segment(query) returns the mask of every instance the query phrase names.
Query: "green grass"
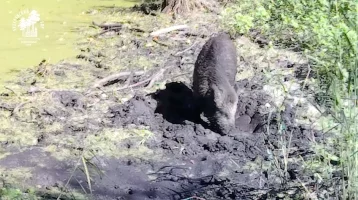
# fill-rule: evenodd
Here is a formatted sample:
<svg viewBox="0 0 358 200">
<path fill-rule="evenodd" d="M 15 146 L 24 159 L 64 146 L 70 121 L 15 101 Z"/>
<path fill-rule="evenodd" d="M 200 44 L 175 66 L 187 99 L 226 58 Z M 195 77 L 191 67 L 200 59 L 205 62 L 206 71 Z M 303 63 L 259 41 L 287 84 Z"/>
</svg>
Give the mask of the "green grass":
<svg viewBox="0 0 358 200">
<path fill-rule="evenodd" d="M 36 197 L 36 196 L 33 190 L 28 190 L 27 192 L 23 192 L 19 189 L 17 189 L 9 187 L 5 187 L 0 189 L 0 199 L 5 200 L 37 200 L 40 198 Z"/>
<path fill-rule="evenodd" d="M 358 58 L 357 54 L 358 48 L 357 24 L 358 20 L 358 2 L 354 0 L 321 0 L 317 1 L 305 0 L 279 0 L 275 1 L 259 0 L 239 0 L 226 9 L 222 15 L 224 24 L 230 31 L 248 36 L 254 39 L 254 33 L 258 33 L 269 41 L 269 45 L 273 45 L 301 52 L 308 58 L 318 81 L 317 88 L 314 92 L 318 103 L 326 108 L 325 119 L 330 119 L 335 128 L 327 127 L 335 136 L 328 145 L 317 144 L 316 151 L 318 158 L 325 158 L 318 162 L 326 163 L 332 173 L 335 169 L 329 162 L 333 160 L 339 163 L 337 170 L 342 171 L 346 179 L 342 179 L 340 189 L 343 199 L 358 199 L 358 124 L 357 93 L 358 85 L 357 81 L 358 71 Z M 326 176 L 328 181 L 331 174 L 324 175 L 322 170 L 318 176 Z"/>
</svg>

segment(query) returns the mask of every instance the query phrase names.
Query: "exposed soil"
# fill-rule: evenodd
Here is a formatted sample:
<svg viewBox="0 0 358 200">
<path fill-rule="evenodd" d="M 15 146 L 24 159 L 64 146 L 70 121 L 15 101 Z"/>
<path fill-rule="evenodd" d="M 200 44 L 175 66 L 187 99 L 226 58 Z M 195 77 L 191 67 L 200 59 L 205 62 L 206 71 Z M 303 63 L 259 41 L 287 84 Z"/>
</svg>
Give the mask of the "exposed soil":
<svg viewBox="0 0 358 200">
<path fill-rule="evenodd" d="M 128 29 L 121 30 L 120 35 L 110 33 L 101 35 L 93 44 L 83 44 L 83 53 L 74 61 L 65 61 L 42 68 L 41 75 L 35 70 L 24 71 L 18 83 L 8 83 L 14 92 L 22 95 L 20 100 L 10 91 L 3 92 L 1 105 L 2 130 L 1 151 L 6 153 L 0 160 L 1 178 L 5 183 L 36 187 L 40 196 L 46 199 L 56 199 L 61 191 L 65 192 L 62 199 L 152 199 L 252 199 L 303 198 L 307 193 L 302 184 L 307 188 L 316 188 L 318 196 L 325 199 L 327 184 L 317 182 L 311 171 L 304 169 L 303 162 L 313 157 L 311 141 L 319 142 L 323 140 L 322 134 L 312 125 L 318 111 L 307 101 L 313 98 L 301 91 L 302 77 L 307 77 L 297 72 L 307 64 L 297 53 L 281 50 L 265 49 L 243 37 L 235 38 L 238 49 L 239 69 L 237 85 L 240 89 L 235 131 L 224 137 L 208 129 L 204 121 L 198 122 L 193 110 L 191 79 L 194 62 L 203 44 L 214 32 L 218 32 L 218 20 L 216 14 L 201 14 L 187 19 L 176 19 L 169 24 L 188 23 L 189 26 L 199 28 L 165 34 L 157 39 L 163 43 L 169 43 L 170 47 L 153 42 L 148 35 Z M 126 11 L 118 11 L 123 20 L 130 19 L 146 32 L 165 26 L 168 21 L 157 21 L 155 16 Z M 98 80 L 114 73 L 129 71 L 145 70 L 146 74 L 111 82 L 100 89 L 88 89 Z M 150 78 L 163 68 L 167 68 L 150 88 L 147 83 L 131 88 L 122 88 Z M 92 196 L 89 191 L 85 169 L 81 160 L 81 154 L 87 159 L 87 166 L 91 179 Z M 17 167 L 30 174 L 28 178 L 16 174 Z M 303 103 L 298 103 L 296 98 L 304 98 Z M 286 86 L 287 92 L 283 93 L 282 84 Z M 80 169 L 74 170 L 78 163 Z M 16 129 L 10 125 L 16 123 Z M 114 45 L 107 45 L 109 40 Z M 20 107 L 21 102 L 28 102 Z M 76 197 L 69 195 L 76 193 Z"/>
</svg>

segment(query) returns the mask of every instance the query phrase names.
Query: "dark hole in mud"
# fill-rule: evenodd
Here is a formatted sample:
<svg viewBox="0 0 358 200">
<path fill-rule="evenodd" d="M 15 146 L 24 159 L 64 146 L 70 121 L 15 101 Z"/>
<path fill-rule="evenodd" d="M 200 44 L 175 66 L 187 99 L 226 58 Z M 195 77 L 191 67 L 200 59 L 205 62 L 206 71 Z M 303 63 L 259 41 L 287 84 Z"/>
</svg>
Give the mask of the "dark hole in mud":
<svg viewBox="0 0 358 200">
<path fill-rule="evenodd" d="M 150 96 L 157 101 L 157 106 L 154 113 L 158 113 L 162 114 L 164 119 L 174 124 L 182 124 L 186 120 L 196 123 L 205 123 L 200 121 L 200 116 L 195 107 L 193 93 L 191 89 L 184 84 L 179 82 L 166 83 L 166 89 L 157 91 Z"/>
</svg>

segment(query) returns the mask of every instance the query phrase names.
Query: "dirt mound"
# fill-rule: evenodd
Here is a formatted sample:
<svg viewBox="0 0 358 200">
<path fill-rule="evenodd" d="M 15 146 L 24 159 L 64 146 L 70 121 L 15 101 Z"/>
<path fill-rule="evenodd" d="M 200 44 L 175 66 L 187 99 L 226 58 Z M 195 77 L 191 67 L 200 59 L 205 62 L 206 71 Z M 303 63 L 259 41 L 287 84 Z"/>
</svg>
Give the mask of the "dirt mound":
<svg viewBox="0 0 358 200">
<path fill-rule="evenodd" d="M 192 92 L 184 83 L 168 83 L 166 89 L 150 95 L 137 95 L 127 102 L 110 108 L 108 115 L 111 126 L 126 127 L 134 125 L 150 127 L 151 131 L 155 133 L 155 137 L 145 142 L 146 146 L 156 152 L 161 152 L 167 162 L 149 161 L 153 171 L 161 171 L 151 175 L 156 177 L 155 183 L 162 185 L 157 192 L 163 193 L 163 186 L 169 190 L 165 191 L 166 197 L 159 195 L 157 199 L 178 199 L 198 195 L 207 199 L 241 199 L 250 195 L 250 191 L 257 191 L 271 185 L 281 184 L 269 177 L 269 171 L 258 171 L 244 170 L 248 163 L 268 160 L 267 146 L 269 141 L 275 144 L 278 135 L 271 135 L 268 139 L 263 133 L 266 127 L 265 117 L 258 110 L 267 103 L 267 95 L 261 93 L 263 88 L 245 80 L 237 83 L 243 92 L 239 94 L 238 127 L 234 134 L 229 136 L 222 136 L 206 128 L 201 124 L 196 124 L 192 105 Z M 143 187 L 133 189 L 136 175 L 132 174 L 134 180 L 127 180 L 127 183 L 132 182 L 132 188 L 128 199 L 140 199 L 140 195 L 143 195 Z M 146 191 L 147 198 L 155 198 L 150 191 Z M 143 167 L 142 163 L 136 163 L 136 167 Z M 251 131 L 241 131 L 239 128 L 249 130 L 251 126 Z M 295 170 L 292 168 L 292 176 L 295 176 Z M 144 165 L 146 169 L 148 172 L 148 166 Z M 276 129 L 271 132 L 277 133 Z M 246 120 L 239 119 L 246 118 Z"/>
</svg>

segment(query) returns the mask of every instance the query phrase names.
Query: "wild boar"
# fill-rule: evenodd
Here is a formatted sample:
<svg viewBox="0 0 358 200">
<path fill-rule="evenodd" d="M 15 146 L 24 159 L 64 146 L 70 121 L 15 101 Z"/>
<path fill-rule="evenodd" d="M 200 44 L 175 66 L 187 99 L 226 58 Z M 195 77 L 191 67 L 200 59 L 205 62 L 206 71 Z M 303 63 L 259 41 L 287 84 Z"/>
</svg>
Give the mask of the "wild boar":
<svg viewBox="0 0 358 200">
<path fill-rule="evenodd" d="M 235 114 L 237 109 L 238 97 L 235 87 L 235 78 L 237 71 L 237 55 L 236 48 L 233 42 L 227 33 L 221 33 L 216 36 L 211 38 L 205 43 L 196 60 L 193 76 L 193 89 L 194 97 L 200 113 L 204 113 L 204 116 L 208 118 L 212 130 L 221 134 L 226 134 L 235 127 Z"/>
</svg>

